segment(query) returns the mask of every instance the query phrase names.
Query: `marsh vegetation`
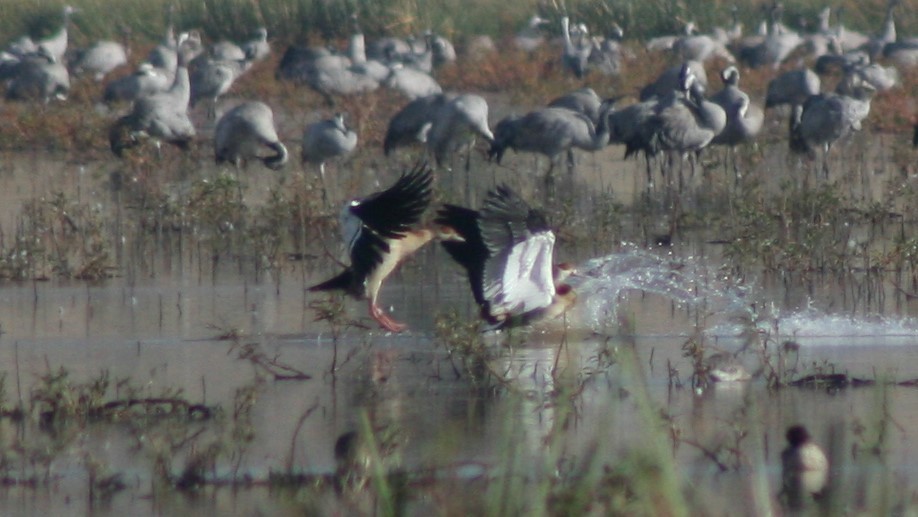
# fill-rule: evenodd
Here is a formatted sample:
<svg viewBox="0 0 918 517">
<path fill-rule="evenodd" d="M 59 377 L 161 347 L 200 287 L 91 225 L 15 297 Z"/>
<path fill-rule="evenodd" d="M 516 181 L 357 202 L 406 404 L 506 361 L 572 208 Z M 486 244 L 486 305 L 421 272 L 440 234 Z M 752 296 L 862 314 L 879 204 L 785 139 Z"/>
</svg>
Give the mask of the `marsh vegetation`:
<svg viewBox="0 0 918 517">
<path fill-rule="evenodd" d="M 831 178 L 819 177 L 817 163 L 787 153 L 787 115 L 770 111 L 757 145 L 738 148 L 739 180 L 725 152 L 707 149 L 684 190 L 647 189 L 643 162 L 623 159 L 621 146 L 577 155 L 576 172 L 558 174 L 558 191 L 550 198 L 543 189 L 544 158 L 510 153 L 501 165 L 489 162 L 481 145 L 472 151 L 468 176 L 461 156 L 436 172 L 435 201 L 477 206 L 486 188 L 503 181 L 547 209 L 558 239 L 557 258 L 576 263 L 583 276 L 577 312 L 549 327 L 483 334 L 463 278 L 435 245 L 420 251 L 387 285 L 381 298 L 412 330 L 399 336 L 383 333 L 348 299 L 304 291 L 339 266 L 338 203 L 390 183 L 424 154 L 418 147 L 383 156 L 384 126 L 405 100 L 388 90 L 334 100 L 361 137 L 357 153 L 329 167 L 328 184 L 298 162 L 279 173 L 252 165 L 242 169 L 213 164 L 212 125 L 202 110 L 193 113 L 200 134 L 190 150 L 142 145 L 116 160 L 108 148 L 108 128 L 120 112 L 97 104 L 103 87 L 86 77 L 76 80 L 66 103 L 3 103 L 0 112 L 0 355 L 0 506 L 18 514 L 150 514 L 213 513 L 441 515 L 637 515 L 766 514 L 782 509 L 780 457 L 786 427 L 803 422 L 831 458 L 830 489 L 807 512 L 884 514 L 913 512 L 917 486 L 914 469 L 918 325 L 918 164 L 909 133 L 918 75 L 907 69 L 899 88 L 875 98 L 868 122 L 830 157 Z M 478 32 L 504 39 L 522 24 L 534 6 L 486 2 L 274 2 L 176 2 L 177 26 L 201 28 L 213 41 L 268 26 L 276 52 L 240 80 L 218 106 L 221 112 L 245 99 L 261 99 L 274 107 L 280 137 L 294 148 L 306 124 L 332 114 L 319 93 L 273 78 L 282 50 L 292 42 L 343 44 L 350 9 L 360 10 L 368 38 L 432 27 L 459 39 Z M 448 90 L 480 92 L 490 103 L 492 122 L 582 85 L 564 74 L 555 47 L 529 54 L 494 54 L 441 69 L 437 78 Z M 73 20 L 76 47 L 128 24 L 139 42 L 130 59 L 138 61 L 162 33 L 164 2 L 121 2 L 117 21 L 101 15 L 111 3 L 86 0 Z M 617 21 L 634 40 L 672 30 L 673 16 L 686 17 L 699 3 L 582 2 L 567 8 L 584 18 Z M 586 83 L 607 96 L 633 94 L 668 64 L 633 44 L 638 56 L 620 77 L 590 76 Z M 40 33 L 59 6 L 6 2 L 3 34 Z M 848 24 L 879 26 L 880 8 L 849 2 Z M 749 372 L 746 382 L 713 382 L 712 374 L 727 359 Z M 760 100 L 772 70 L 749 70 L 742 82 Z M 803 17 L 819 11 L 815 2 L 788 6 Z M 913 9 L 904 11 L 900 32 L 916 27 Z M 713 25 L 722 13 L 710 8 L 696 21 Z M 740 14 L 751 21 L 755 8 L 744 5 Z M 336 206 L 323 202 L 323 187 Z"/>
</svg>

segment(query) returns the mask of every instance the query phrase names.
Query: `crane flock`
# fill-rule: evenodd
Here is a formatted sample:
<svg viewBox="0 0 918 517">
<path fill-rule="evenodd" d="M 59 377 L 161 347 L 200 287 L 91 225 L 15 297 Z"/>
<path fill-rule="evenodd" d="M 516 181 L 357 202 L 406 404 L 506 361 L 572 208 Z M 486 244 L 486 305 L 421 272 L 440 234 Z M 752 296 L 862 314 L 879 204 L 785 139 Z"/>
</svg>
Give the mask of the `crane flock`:
<svg viewBox="0 0 918 517">
<path fill-rule="evenodd" d="M 786 119 L 788 149 L 814 156 L 821 150 L 824 176 L 829 177 L 829 152 L 866 122 L 874 96 L 899 93 L 906 70 L 918 66 L 918 38 L 903 37 L 896 29 L 895 14 L 901 0 L 889 0 L 883 23 L 875 35 L 863 35 L 842 26 L 837 9 L 834 27 L 829 6 L 819 13 L 811 31 L 798 32 L 784 23 L 784 6 L 778 1 L 764 7 L 758 33 L 744 35 L 734 7 L 728 24 L 705 32 L 693 21 L 679 20 L 684 29 L 677 34 L 655 38 L 641 48 L 626 40 L 621 25 L 595 26 L 568 13 L 541 13 L 520 24 L 520 30 L 500 44 L 477 36 L 474 55 L 462 56 L 445 36 L 428 30 L 407 38 L 383 37 L 367 42 L 356 15 L 351 17 L 346 47 L 289 45 L 277 62 L 274 78 L 317 91 L 329 107 L 359 103 L 366 109 L 370 93 L 388 88 L 400 105 L 390 115 L 381 151 L 390 159 L 399 148 L 420 144 L 419 150 L 439 169 L 450 170 L 453 156 L 464 149 L 468 171 L 477 138 L 486 142 L 488 158 L 500 166 L 508 149 L 547 157 L 546 192 L 553 188 L 553 170 L 564 155 L 573 176 L 576 152 L 597 152 L 611 145 L 624 146 L 624 158 L 645 155 L 648 190 L 657 184 L 652 161 L 665 155 L 659 164 L 666 189 L 684 189 L 682 163 L 691 159 L 694 182 L 697 157 L 711 146 L 724 146 L 733 157 L 733 171 L 738 181 L 742 174 L 734 149 L 755 142 L 771 120 Z M 254 160 L 273 170 L 288 166 L 288 151 L 268 99 L 239 99 L 220 110 L 239 78 L 253 73 L 273 52 L 267 27 L 255 27 L 235 42 L 223 38 L 208 45 L 198 29 L 176 30 L 172 9 L 167 12 L 162 39 L 130 73 L 117 73 L 131 64 L 131 32 L 122 29 L 123 41 L 103 40 L 78 50 L 70 49 L 68 28 L 81 11 L 66 6 L 59 30 L 44 38 L 17 37 L 0 54 L 0 78 L 6 85 L 6 100 L 49 104 L 66 100 L 71 84 L 70 74 L 84 74 L 104 84 L 100 100 L 114 114 L 109 133 L 110 148 L 117 157 L 148 140 L 173 144 L 185 149 L 200 136 L 191 111 L 199 101 L 207 104 L 206 118 L 212 122 L 215 160 L 239 167 Z M 571 86 L 564 95 L 491 121 L 489 106 L 492 92 L 444 90 L 442 69 L 474 70 L 488 53 L 501 53 L 505 59 L 538 60 L 546 48 L 552 53 L 552 68 Z M 301 119 L 321 121 L 302 125 L 301 163 L 317 167 L 325 190 L 325 163 L 354 153 L 367 139 L 345 123 L 345 111 L 316 109 L 317 115 Z M 634 92 L 609 92 L 607 77 L 624 76 L 639 68 L 637 52 L 653 63 L 667 63 L 657 78 Z M 740 88 L 740 73 L 753 70 L 770 80 L 762 97 Z M 717 73 L 724 86 L 714 93 L 707 80 L 709 72 Z M 825 89 L 828 81 L 836 81 L 834 90 Z M 380 315 L 393 329 L 400 326 Z"/>
</svg>

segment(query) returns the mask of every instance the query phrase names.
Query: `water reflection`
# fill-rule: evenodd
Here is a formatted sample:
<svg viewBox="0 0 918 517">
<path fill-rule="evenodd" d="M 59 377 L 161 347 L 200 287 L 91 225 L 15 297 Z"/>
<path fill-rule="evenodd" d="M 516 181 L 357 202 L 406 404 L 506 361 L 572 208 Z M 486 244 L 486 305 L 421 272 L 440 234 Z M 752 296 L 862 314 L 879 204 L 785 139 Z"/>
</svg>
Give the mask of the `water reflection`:
<svg viewBox="0 0 918 517">
<path fill-rule="evenodd" d="M 4 232 L 12 236 L 23 200 L 48 194 L 51 184 L 122 218 L 110 227 L 119 263 L 118 277 L 96 281 L 5 282 L 0 300 L 0 356 L 7 402 L 27 399 L 44 375 L 63 366 L 82 383 L 106 370 L 113 379 L 129 379 L 148 396 L 177 388 L 187 400 L 233 409 L 241 390 L 252 388 L 252 441 L 212 469 L 219 477 L 240 471 L 256 481 L 285 470 L 324 476 L 335 471 L 334 443 L 341 434 L 359 430 L 364 415 L 374 430 L 394 443 L 393 463 L 408 470 L 479 462 L 487 475 L 497 475 L 512 452 L 518 468 L 530 476 L 570 467 L 592 456 L 611 463 L 663 436 L 666 451 L 719 509 L 761 477 L 779 487 L 778 457 L 786 425 L 804 421 L 817 440 L 828 443 L 838 427 L 846 431 L 842 482 L 855 484 L 866 466 L 877 423 L 892 415 L 885 458 L 896 473 L 915 467 L 909 430 L 918 416 L 918 397 L 912 388 L 826 390 L 768 389 L 758 350 L 750 348 L 738 357 L 757 377 L 746 383 L 721 383 L 693 390 L 690 381 L 696 367 L 682 348 L 692 338 L 730 354 L 743 350 L 756 335 L 771 348 L 793 339 L 800 347 L 786 365 L 801 372 L 822 368 L 862 377 L 918 378 L 916 304 L 882 281 L 864 291 L 830 278 L 735 277 L 721 267 L 719 249 L 702 234 L 665 250 L 596 242 L 593 249 L 559 251 L 582 258 L 579 306 L 566 322 L 514 336 L 487 336 L 498 358 L 491 366 L 502 381 L 479 387 L 457 372 L 434 328 L 437 314 L 453 311 L 464 321 L 476 319 L 464 277 L 435 246 L 424 250 L 387 283 L 380 301 L 412 330 L 392 336 L 372 326 L 335 333 L 327 322 L 316 321 L 309 304 L 322 298 L 304 290 L 336 268 L 326 256 L 337 256 L 333 243 L 265 271 L 252 250 L 234 250 L 218 257 L 204 237 L 177 232 L 142 232 L 127 222 L 134 212 L 107 187 L 106 165 L 75 165 L 34 156 L 16 161 L 0 177 Z M 121 422 L 83 426 L 49 463 L 54 481 L 47 492 L 26 487 L 6 488 L 0 498 L 15 513 L 65 513 L 87 498 L 86 454 L 121 475 L 129 488 L 94 510 L 111 514 L 296 512 L 304 506 L 259 487 L 236 492 L 207 488 L 195 498 L 156 488 L 150 444 L 176 431 L 161 423 L 138 429 Z M 633 193 L 635 176 L 589 158 L 577 171 L 609 191 Z M 277 381 L 238 354 L 240 342 L 312 376 L 307 381 Z M 32 419 L 22 424 L 0 419 L 5 446 L 19 445 L 37 451 L 51 440 Z M 263 205 L 279 179 L 257 173 L 248 179 L 247 202 Z M 519 178 L 513 168 L 482 170 L 482 185 L 501 178 L 532 193 L 534 181 Z M 353 194 L 376 179 L 365 171 L 342 180 L 338 187 Z M 649 418 L 632 381 L 640 378 L 656 411 Z M 363 303 L 345 303 L 345 317 L 367 323 Z M 576 210 L 588 211 L 597 194 L 585 190 Z M 23 460 L 12 470 L 26 475 L 41 469 Z M 169 466 L 178 473 L 189 451 L 183 449 Z M 228 431 L 225 420 L 204 436 Z M 721 472 L 721 464 L 738 471 Z"/>
</svg>

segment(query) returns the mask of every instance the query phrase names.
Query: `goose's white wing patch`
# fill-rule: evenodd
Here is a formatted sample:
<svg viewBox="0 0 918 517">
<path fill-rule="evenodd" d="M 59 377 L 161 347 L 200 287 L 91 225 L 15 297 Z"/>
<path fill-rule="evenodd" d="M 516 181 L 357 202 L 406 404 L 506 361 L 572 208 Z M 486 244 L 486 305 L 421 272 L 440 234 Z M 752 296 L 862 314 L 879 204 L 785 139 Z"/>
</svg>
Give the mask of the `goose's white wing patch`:
<svg viewBox="0 0 918 517">
<path fill-rule="evenodd" d="M 508 314 L 519 314 L 551 305 L 555 292 L 552 270 L 552 259 L 555 236 L 551 231 L 536 233 L 489 259 L 484 288 L 484 297 L 489 303 L 491 314 L 496 317 Z"/>
</svg>

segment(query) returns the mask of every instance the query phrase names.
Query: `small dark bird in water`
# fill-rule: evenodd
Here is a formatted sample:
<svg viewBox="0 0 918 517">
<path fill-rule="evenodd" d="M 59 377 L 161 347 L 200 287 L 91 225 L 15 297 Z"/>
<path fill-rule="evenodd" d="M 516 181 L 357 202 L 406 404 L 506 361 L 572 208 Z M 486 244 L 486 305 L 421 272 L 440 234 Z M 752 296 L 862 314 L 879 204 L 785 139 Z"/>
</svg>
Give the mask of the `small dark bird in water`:
<svg viewBox="0 0 918 517">
<path fill-rule="evenodd" d="M 782 493 L 788 506 L 792 509 L 802 508 L 810 498 L 821 496 L 827 485 L 829 464 L 827 457 L 821 448 L 813 442 L 807 429 L 801 425 L 795 425 L 787 428 L 786 435 L 788 446 L 781 452 L 783 486 Z"/>
</svg>

